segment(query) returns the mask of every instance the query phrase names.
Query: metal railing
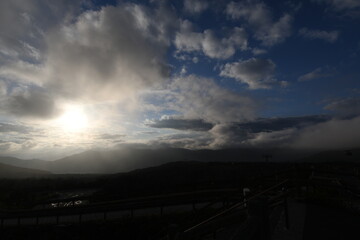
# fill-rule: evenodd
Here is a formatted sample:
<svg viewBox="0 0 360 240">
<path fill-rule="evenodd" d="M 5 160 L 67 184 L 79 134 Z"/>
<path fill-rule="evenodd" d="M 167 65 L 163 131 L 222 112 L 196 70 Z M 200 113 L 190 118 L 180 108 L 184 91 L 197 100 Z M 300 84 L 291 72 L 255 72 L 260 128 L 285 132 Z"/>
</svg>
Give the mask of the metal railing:
<svg viewBox="0 0 360 240">
<path fill-rule="evenodd" d="M 172 194 L 152 196 L 147 197 L 127 199 L 107 202 L 97 203 L 86 205 L 77 205 L 66 207 L 61 207 L 44 209 L 26 210 L 15 210 L 11 211 L 7 210 L 0 210 L 0 226 L 3 227 L 5 221 L 12 219 L 17 221 L 17 225 L 20 225 L 23 219 L 28 219 L 30 218 L 35 219 L 34 224 L 35 225 L 39 224 L 39 218 L 52 217 L 57 220 L 52 224 L 59 224 L 60 220 L 60 217 L 72 215 L 78 215 L 78 223 L 84 222 L 83 221 L 82 215 L 98 213 L 99 214 L 103 214 L 103 220 L 107 220 L 107 216 L 109 212 L 122 211 L 129 211 L 131 217 L 133 217 L 135 209 L 136 210 L 151 208 L 159 208 L 159 215 L 162 215 L 165 207 L 175 206 L 179 205 L 190 204 L 193 206 L 193 210 L 195 210 L 195 205 L 197 204 L 213 202 L 223 202 L 230 199 L 234 201 L 238 200 L 238 189 L 215 189 L 211 190 L 205 190 L 193 192 L 188 192 Z"/>
<path fill-rule="evenodd" d="M 287 179 L 280 182 L 247 198 L 240 202 L 234 204 L 230 207 L 204 220 L 199 223 L 185 229 L 181 234 L 181 239 L 198 239 L 204 236 L 209 234 L 216 235 L 217 228 L 221 228 L 215 223 L 219 219 L 223 218 L 233 213 L 239 209 L 245 209 L 246 205 L 278 188 L 284 185 L 290 181 Z M 282 195 L 277 197 L 272 199 L 273 200 L 268 203 L 272 202 L 271 207 L 274 207 L 278 205 L 283 204 L 285 208 L 286 218 L 286 226 L 289 227 L 289 223 L 287 213 L 287 209 L 286 194 L 280 194 Z M 209 227 L 210 223 L 214 223 L 210 229 Z M 202 228 L 206 232 L 201 232 Z M 236 218 L 233 218 L 232 221 L 236 220 Z M 268 215 L 263 217 L 268 218 Z"/>
</svg>

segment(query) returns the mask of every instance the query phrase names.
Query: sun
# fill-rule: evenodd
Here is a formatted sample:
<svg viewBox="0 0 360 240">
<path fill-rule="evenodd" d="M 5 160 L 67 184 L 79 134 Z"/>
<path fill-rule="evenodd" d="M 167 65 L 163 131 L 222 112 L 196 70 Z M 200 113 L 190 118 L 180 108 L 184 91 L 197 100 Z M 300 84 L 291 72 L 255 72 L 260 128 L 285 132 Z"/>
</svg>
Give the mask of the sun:
<svg viewBox="0 0 360 240">
<path fill-rule="evenodd" d="M 72 107 L 67 107 L 64 113 L 59 118 L 57 122 L 65 131 L 72 132 L 81 132 L 85 131 L 88 126 L 88 118 L 86 114 L 83 109 L 83 108 L 75 106 L 70 106 Z"/>
</svg>

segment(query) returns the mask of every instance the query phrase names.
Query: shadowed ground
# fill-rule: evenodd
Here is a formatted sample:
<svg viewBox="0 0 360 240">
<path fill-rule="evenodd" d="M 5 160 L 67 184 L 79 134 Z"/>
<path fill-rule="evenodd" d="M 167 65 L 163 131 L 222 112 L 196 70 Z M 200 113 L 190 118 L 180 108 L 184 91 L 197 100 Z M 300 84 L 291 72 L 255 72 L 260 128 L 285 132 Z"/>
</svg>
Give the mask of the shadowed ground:
<svg viewBox="0 0 360 240">
<path fill-rule="evenodd" d="M 304 240 L 333 239 L 339 240 L 340 239 L 360 239 L 360 218 L 359 214 L 342 209 L 332 208 L 323 206 L 315 205 L 308 205 L 307 207 L 305 223 L 303 237 Z"/>
</svg>

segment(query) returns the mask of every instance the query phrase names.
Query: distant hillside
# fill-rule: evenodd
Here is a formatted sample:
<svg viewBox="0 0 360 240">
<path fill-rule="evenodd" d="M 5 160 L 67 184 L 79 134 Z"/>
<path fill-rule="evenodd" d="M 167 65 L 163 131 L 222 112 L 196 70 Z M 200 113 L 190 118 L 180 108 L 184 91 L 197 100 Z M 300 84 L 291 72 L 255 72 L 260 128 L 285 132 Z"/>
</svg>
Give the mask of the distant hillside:
<svg viewBox="0 0 360 240">
<path fill-rule="evenodd" d="M 241 189 L 242 187 L 254 184 L 257 178 L 265 176 L 270 176 L 282 171 L 290 169 L 294 165 L 291 163 L 263 163 L 255 162 L 251 163 L 231 162 L 207 162 L 187 161 L 185 162 L 177 162 L 167 163 L 159 166 L 135 170 L 130 172 L 107 175 L 103 176 L 100 180 L 101 191 L 97 193 L 98 200 L 136 197 L 150 195 L 165 194 L 177 192 L 181 192 L 194 191 L 206 189 L 236 188 Z"/>
<path fill-rule="evenodd" d="M 37 159 L 25 160 L 13 157 L 0 157 L 0 163 L 1 163 L 13 166 L 27 168 L 43 170 L 47 170 L 47 171 L 51 169 L 52 162 L 48 161 L 40 160 Z"/>
<path fill-rule="evenodd" d="M 112 173 L 125 172 L 140 168 L 144 168 L 159 165 L 167 162 L 191 160 L 193 157 L 190 150 L 180 149 L 153 150 L 149 149 L 125 149 L 109 151 L 88 151 L 81 153 L 72 155 L 55 161 L 33 160 L 26 160 L 10 157 L 0 157 L 0 163 L 4 163 L 12 166 L 21 167 L 32 168 L 49 171 L 55 173 L 77 173 L 81 174 L 88 173 Z"/>
<path fill-rule="evenodd" d="M 6 164 L 0 163 L 0 178 L 24 178 L 37 177 L 49 175 L 52 174 L 49 172 L 40 170 L 24 168 L 12 166 Z"/>
<path fill-rule="evenodd" d="M 211 150 L 193 150 L 172 148 L 162 149 L 150 149 L 128 148 L 121 148 L 123 149 L 108 151 L 88 151 L 70 156 L 54 161 L 32 160 L 22 160 L 15 158 L 0 157 L 0 163 L 3 163 L 19 167 L 31 168 L 49 171 L 55 173 L 74 173 L 78 174 L 93 173 L 106 174 L 111 173 L 126 172 L 137 169 L 155 166 L 170 162 L 187 161 L 212 162 L 258 162 L 265 161 L 264 155 L 272 156 L 268 159 L 273 162 L 290 161 L 296 161 L 307 156 L 309 156 L 310 152 L 295 150 L 267 149 L 233 149 Z"/>
<path fill-rule="evenodd" d="M 326 151 L 314 154 L 303 159 L 303 161 L 308 162 L 336 162 L 340 161 L 345 162 L 353 162 L 360 163 L 360 149 L 353 149 L 351 150 L 338 150 Z"/>
</svg>

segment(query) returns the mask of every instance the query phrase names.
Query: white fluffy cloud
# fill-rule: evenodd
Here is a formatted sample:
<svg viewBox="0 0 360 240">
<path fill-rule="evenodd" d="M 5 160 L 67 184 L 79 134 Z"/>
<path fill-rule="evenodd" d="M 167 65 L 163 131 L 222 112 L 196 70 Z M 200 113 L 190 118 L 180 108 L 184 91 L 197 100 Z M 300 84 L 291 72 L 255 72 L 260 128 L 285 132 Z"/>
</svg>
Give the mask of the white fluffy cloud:
<svg viewBox="0 0 360 240">
<path fill-rule="evenodd" d="M 317 30 L 313 30 L 305 28 L 303 28 L 299 30 L 299 34 L 305 38 L 310 39 L 319 39 L 332 43 L 336 42 L 339 36 L 339 31 L 333 31 Z"/>
<path fill-rule="evenodd" d="M 202 12 L 207 9 L 209 5 L 207 1 L 199 0 L 184 0 L 184 7 L 185 11 L 186 11 L 193 14 L 197 14 Z"/>
<path fill-rule="evenodd" d="M 48 39 L 49 49 L 46 65 L 47 76 L 45 85 L 55 91 L 60 91 L 62 95 L 71 96 L 84 96 L 90 99 L 96 98 L 107 99 L 109 96 L 120 99 L 132 94 L 136 90 L 162 82 L 168 76 L 168 68 L 164 58 L 168 44 L 167 33 L 167 26 L 158 23 L 156 12 L 151 12 L 147 8 L 133 4 L 126 4 L 116 7 L 106 7 L 98 11 L 88 11 L 81 15 L 74 24 L 64 26 L 60 31 L 50 35 Z"/>
<path fill-rule="evenodd" d="M 171 134 L 162 136 L 150 141 L 149 143 L 151 146 L 162 147 L 178 148 L 195 149 L 201 149 L 208 148 L 212 141 L 211 135 L 209 133 L 205 132 L 186 132 L 188 133 L 175 134 Z"/>
<path fill-rule="evenodd" d="M 309 81 L 311 80 L 325 77 L 330 76 L 330 74 L 323 72 L 325 71 L 321 68 L 316 68 L 316 69 L 299 77 L 298 80 L 299 81 Z"/>
<path fill-rule="evenodd" d="M 235 124 L 231 123 L 221 123 L 223 124 L 218 124 L 213 127 L 210 131 L 212 135 L 213 141 L 212 141 L 210 146 L 213 148 L 230 147 L 237 147 L 243 145 L 244 141 L 248 139 L 250 134 L 247 130 L 242 128 Z"/>
<path fill-rule="evenodd" d="M 169 91 L 162 93 L 161 100 L 164 101 L 164 105 L 167 110 L 175 111 L 182 115 L 184 119 L 201 119 L 207 122 L 214 123 L 239 122 L 252 119 L 255 117 L 258 107 L 257 101 L 249 97 L 240 95 L 222 87 L 215 83 L 212 79 L 201 77 L 194 75 L 190 75 L 188 76 L 175 78 L 170 87 Z M 161 93 L 156 93 L 157 97 L 159 97 Z"/>
<path fill-rule="evenodd" d="M 38 89 L 27 89 L 24 91 L 14 93 L 9 96 L 3 97 L 0 105 L 0 112 L 3 111 L 8 114 L 20 117 L 38 118 L 43 119 L 51 118 L 57 115 L 60 111 L 56 106 L 55 102 L 51 95 L 50 95 L 45 92 Z"/>
<path fill-rule="evenodd" d="M 37 30 L 41 33 L 37 42 L 43 42 L 46 47 L 39 48 L 38 53 L 42 55 L 27 61 L 27 58 L 31 52 L 35 56 L 36 49 L 26 43 L 21 53 L 24 57 L 15 57 L 11 60 L 8 55 L 0 69 L 0 78 L 10 79 L 14 81 L 25 82 L 38 85 L 60 97 L 78 99 L 83 99 L 87 101 L 99 100 L 121 100 L 133 98 L 136 91 L 162 83 L 168 77 L 169 69 L 165 57 L 170 42 L 169 33 L 174 23 L 173 16 L 162 6 L 153 9 L 137 4 L 124 3 L 117 6 L 109 6 L 96 10 L 88 10 L 70 21 L 66 21 L 67 17 L 62 14 L 63 20 L 49 27 L 37 26 Z M 23 31 L 32 36 L 33 29 L 20 24 L 14 27 L 19 31 Z M 29 19 L 38 23 L 41 19 L 32 19 L 39 16 L 29 15 Z M 21 52 L 17 47 L 8 47 L 9 51 Z M 17 8 L 14 13 L 21 14 L 21 8 Z M 18 32 L 11 32 L 13 38 L 17 37 Z M 5 37 L 1 35 L 0 39 L 4 42 Z M 54 5 L 48 4 L 49 9 Z M 31 6 L 36 9 L 36 4 Z M 57 6 L 57 9 L 63 9 Z"/>
<path fill-rule="evenodd" d="M 235 2 L 231 2 L 227 5 L 226 12 L 231 18 L 236 20 L 241 19 L 245 20 L 254 33 L 254 37 L 258 40 L 262 42 L 263 45 L 267 46 L 271 46 L 279 43 L 283 41 L 290 36 L 291 32 L 291 26 L 292 18 L 289 14 L 285 14 L 276 21 L 273 20 L 272 12 L 270 10 L 263 2 L 247 0 L 248 1 Z"/>
<path fill-rule="evenodd" d="M 196 51 L 203 52 L 207 56 L 211 58 L 226 59 L 234 55 L 237 49 L 246 50 L 247 48 L 247 35 L 246 31 L 242 28 L 236 27 L 231 31 L 228 37 L 222 38 L 218 38 L 214 32 L 214 31 L 208 29 L 203 32 L 197 32 L 193 31 L 193 27 L 190 21 L 185 20 L 181 22 L 180 31 L 176 33 L 175 39 L 174 43 L 178 50 L 178 51 L 191 52 Z"/>
<path fill-rule="evenodd" d="M 308 149 L 345 149 L 358 148 L 360 140 L 360 131 L 358 131 L 360 124 L 360 117 L 342 120 L 340 119 L 334 119 L 330 121 L 323 123 L 318 124 L 307 128 L 300 132 L 297 137 L 294 141 L 292 145 L 294 147 Z"/>
<path fill-rule="evenodd" d="M 254 48 L 253 47 L 252 52 L 255 56 L 256 55 L 266 54 L 267 52 L 268 51 L 264 49 Z"/>
<path fill-rule="evenodd" d="M 25 61 L 38 61 L 42 58 L 41 53 L 45 47 L 44 34 L 59 24 L 68 22 L 72 20 L 72 16 L 80 12 L 81 0 L 63 0 L 50 2 L 45 0 L 30 1 L 12 0 L 4 0 L 0 2 L 0 53 L 9 60 L 18 59 Z M 0 64 L 3 60 L 5 59 L 0 59 Z"/>
<path fill-rule="evenodd" d="M 327 116 L 308 116 L 293 118 L 284 118 L 260 119 L 242 123 L 230 122 L 217 123 L 208 131 L 196 132 L 184 132 L 184 134 L 179 134 L 175 135 L 171 134 L 159 141 L 168 146 L 175 143 L 175 146 L 190 148 L 222 148 L 243 147 L 247 148 L 251 147 L 260 148 L 282 148 L 305 149 L 309 150 L 314 149 L 350 149 L 359 147 L 360 137 L 359 131 L 356 131 L 360 125 L 360 117 L 348 119 L 329 119 Z"/>
<path fill-rule="evenodd" d="M 248 85 L 250 89 L 270 88 L 273 84 L 285 84 L 285 82 L 279 82 L 274 78 L 274 74 L 276 66 L 274 62 L 269 59 L 264 59 L 252 58 L 247 60 L 230 63 L 225 64 L 220 74 L 220 76 L 228 77 L 233 78 L 239 81 Z"/>
</svg>

